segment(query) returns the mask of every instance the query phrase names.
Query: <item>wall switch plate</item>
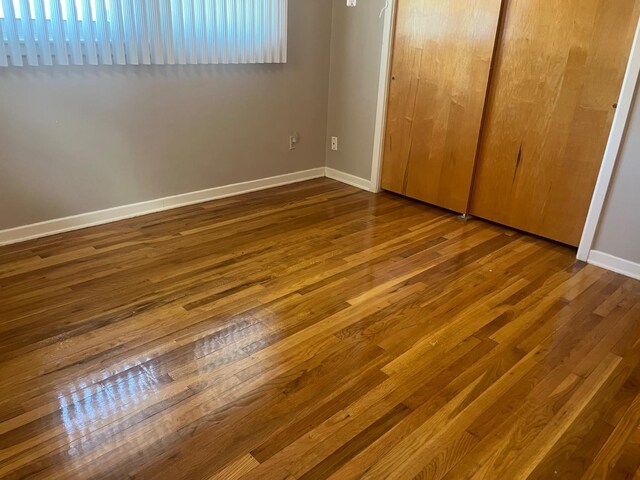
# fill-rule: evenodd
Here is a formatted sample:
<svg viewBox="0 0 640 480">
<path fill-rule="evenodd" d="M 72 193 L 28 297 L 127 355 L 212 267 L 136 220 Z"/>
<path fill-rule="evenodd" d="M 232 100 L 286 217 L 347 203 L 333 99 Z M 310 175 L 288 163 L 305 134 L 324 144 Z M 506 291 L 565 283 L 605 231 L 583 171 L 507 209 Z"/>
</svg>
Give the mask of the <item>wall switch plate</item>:
<svg viewBox="0 0 640 480">
<path fill-rule="evenodd" d="M 331 150 L 336 151 L 338 151 L 338 137 L 332 136 L 331 139 Z"/>
<path fill-rule="evenodd" d="M 347 6 L 350 7 L 356 7 L 357 5 L 357 0 L 347 0 Z"/>
</svg>

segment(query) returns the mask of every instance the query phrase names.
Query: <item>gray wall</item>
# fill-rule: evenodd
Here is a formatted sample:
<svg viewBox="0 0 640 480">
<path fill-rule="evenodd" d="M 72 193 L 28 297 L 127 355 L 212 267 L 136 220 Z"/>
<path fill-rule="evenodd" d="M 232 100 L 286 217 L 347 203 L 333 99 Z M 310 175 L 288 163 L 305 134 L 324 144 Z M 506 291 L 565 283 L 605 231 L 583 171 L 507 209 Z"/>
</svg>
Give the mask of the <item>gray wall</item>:
<svg viewBox="0 0 640 480">
<path fill-rule="evenodd" d="M 244 181 L 324 166 L 325 159 L 331 20 L 332 4 L 326 0 L 294 0 L 289 3 L 289 63 L 284 65 L 214 66 L 11 68 L 0 69 L 0 229 Z M 293 130 L 300 132 L 301 142 L 297 150 L 288 151 L 288 134 Z"/>
<path fill-rule="evenodd" d="M 640 263 L 640 98 L 637 90 L 631 115 L 607 198 L 598 229 L 594 249 L 636 263 Z"/>
<path fill-rule="evenodd" d="M 361 0 L 355 8 L 346 7 L 346 0 L 334 0 L 331 45 L 331 59 L 327 137 L 339 136 L 339 148 L 337 152 L 330 150 L 330 142 L 327 143 L 327 166 L 368 180 L 371 176 L 371 169 L 374 144 L 374 135 L 378 90 L 378 84 L 383 32 L 383 19 L 379 18 L 379 13 L 385 4 L 385 0 Z"/>
</svg>

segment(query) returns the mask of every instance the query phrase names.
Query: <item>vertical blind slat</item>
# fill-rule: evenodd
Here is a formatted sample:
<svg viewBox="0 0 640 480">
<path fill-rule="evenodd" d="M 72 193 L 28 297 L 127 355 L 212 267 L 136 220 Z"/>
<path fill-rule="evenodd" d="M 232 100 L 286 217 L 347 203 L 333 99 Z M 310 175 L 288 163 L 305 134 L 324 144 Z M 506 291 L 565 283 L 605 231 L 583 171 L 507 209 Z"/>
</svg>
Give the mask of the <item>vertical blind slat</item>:
<svg viewBox="0 0 640 480">
<path fill-rule="evenodd" d="M 186 64 L 186 55 L 184 33 L 184 28 L 182 0 L 171 0 L 172 18 L 173 22 L 172 27 L 174 34 L 174 52 L 177 64 Z"/>
<path fill-rule="evenodd" d="M 206 22 L 207 26 L 206 33 L 206 37 L 208 57 L 208 62 L 206 63 L 214 64 L 218 63 L 218 56 L 216 51 L 217 45 L 215 33 L 217 24 L 215 5 L 215 0 L 205 0 Z"/>
<path fill-rule="evenodd" d="M 235 28 L 237 51 L 237 63 L 244 63 L 246 52 L 246 42 L 245 38 L 246 34 L 244 0 L 235 0 L 236 15 Z"/>
<path fill-rule="evenodd" d="M 185 41 L 187 56 L 187 60 L 189 64 L 197 64 L 197 52 L 195 32 L 195 20 L 193 0 L 182 0 L 183 7 L 184 23 L 185 28 L 184 29 Z"/>
<path fill-rule="evenodd" d="M 82 31 L 86 56 L 86 62 L 91 65 L 98 65 L 96 38 L 93 22 L 93 15 L 90 0 L 82 0 L 81 9 L 83 21 L 82 22 Z"/>
<path fill-rule="evenodd" d="M 113 57 L 116 64 L 124 65 L 126 62 L 124 39 L 123 14 L 121 0 L 110 0 L 108 14 L 111 37 Z"/>
<path fill-rule="evenodd" d="M 173 39 L 173 31 L 171 17 L 172 19 L 172 13 L 170 0 L 160 0 L 160 19 L 162 35 L 162 42 L 164 53 L 164 59 L 167 64 L 174 64 L 175 62 Z"/>
<path fill-rule="evenodd" d="M 21 18 L 21 23 L 25 48 L 27 55 L 27 61 L 29 65 L 36 66 L 39 64 L 34 32 L 33 27 L 33 23 L 31 19 L 31 12 L 30 5 L 28 0 L 20 0 Z"/>
<path fill-rule="evenodd" d="M 83 54 L 78 25 L 78 17 L 75 0 L 67 0 L 66 7 L 67 19 L 65 23 L 66 31 L 66 35 L 68 39 L 71 50 L 71 56 L 72 60 L 75 65 L 81 65 L 84 63 L 83 58 Z"/>
<path fill-rule="evenodd" d="M 270 35 L 272 40 L 276 40 L 278 32 L 277 15 L 278 12 L 277 7 L 277 3 L 271 0 L 269 2 L 270 17 L 271 15 L 272 20 L 270 24 Z M 268 50 L 269 63 L 276 62 L 276 57 L 275 42 L 269 42 L 269 52 Z"/>
<path fill-rule="evenodd" d="M 252 4 L 254 0 L 249 0 L 247 1 L 243 0 L 244 17 L 243 28 L 244 40 L 243 57 L 243 63 L 251 63 L 253 60 L 253 32 L 251 28 L 251 25 L 253 21 L 253 11 Z"/>
<path fill-rule="evenodd" d="M 195 34 L 197 50 L 197 60 L 199 64 L 204 64 L 208 63 L 207 40 L 206 29 L 207 31 L 207 21 L 205 9 L 205 4 L 204 0 L 195 0 L 194 11 Z"/>
<path fill-rule="evenodd" d="M 47 22 L 44 0 L 34 0 L 35 22 L 35 27 L 38 49 L 40 58 L 39 63 L 43 65 L 50 66 L 53 64 L 50 40 L 49 30 Z"/>
<path fill-rule="evenodd" d="M 23 66 L 23 62 L 16 16 L 12 0 L 3 0 L 3 9 L 5 13 L 5 27 L 11 60 L 12 66 Z"/>
<path fill-rule="evenodd" d="M 281 30 L 282 26 L 281 19 L 282 19 L 281 12 L 281 3 L 276 3 L 276 18 L 275 22 L 276 28 L 276 37 L 280 35 Z M 277 62 L 280 57 L 280 50 L 275 42 L 274 45 L 274 50 L 275 48 L 274 57 L 274 61 Z"/>
<path fill-rule="evenodd" d="M 245 6 L 246 8 L 246 27 L 248 44 L 247 49 L 247 53 L 248 63 L 254 63 L 256 58 L 255 51 L 255 39 L 256 35 L 255 28 L 255 19 L 254 21 L 255 13 L 255 6 L 251 4 L 255 2 L 248 1 Z"/>
<path fill-rule="evenodd" d="M 228 13 L 226 0 L 216 0 L 217 6 L 220 13 L 217 17 L 217 25 L 218 29 L 217 42 L 219 46 L 219 52 L 218 57 L 222 60 L 219 62 L 225 64 L 230 63 L 228 53 L 230 48 L 227 21 Z"/>
<path fill-rule="evenodd" d="M 26 63 L 30 65 L 75 64 L 175 64 L 266 63 L 286 61 L 287 0 L 0 0 L 3 7 L 0 22 L 6 41 L 0 41 L 0 66 L 22 66 Z"/>
<path fill-rule="evenodd" d="M 111 42 L 109 36 L 108 16 L 105 1 L 107 0 L 95 0 L 97 35 L 98 50 L 100 58 L 102 64 L 110 65 L 113 64 Z"/>
<path fill-rule="evenodd" d="M 65 34 L 64 29 L 64 24 L 60 0 L 51 0 L 50 3 L 51 19 L 51 23 L 56 65 L 69 65 L 69 61 Z"/>
<path fill-rule="evenodd" d="M 259 63 L 264 63 L 262 46 L 263 38 L 263 0 L 257 0 L 257 8 L 255 20 L 255 26 L 256 32 L 255 43 L 256 55 L 257 53 L 256 61 Z"/>
<path fill-rule="evenodd" d="M 150 43 L 151 61 L 152 64 L 164 64 L 163 46 L 161 25 L 160 12 L 160 6 L 158 0 L 147 4 Z"/>
<path fill-rule="evenodd" d="M 149 35 L 147 24 L 145 4 L 143 0 L 134 0 L 134 13 L 139 50 L 138 49 L 139 62 L 148 66 L 151 62 L 150 56 Z"/>
<path fill-rule="evenodd" d="M 10 64 L 8 64 L 7 52 L 5 48 L 5 45 L 3 29 L 3 21 L 0 21 L 0 67 L 6 67 Z"/>
<path fill-rule="evenodd" d="M 127 59 L 127 63 L 136 65 L 139 63 L 138 52 L 138 41 L 135 20 L 134 8 L 132 0 L 123 0 L 123 25 Z"/>
<path fill-rule="evenodd" d="M 229 47 L 229 62 L 234 64 L 239 63 L 238 51 L 241 48 L 238 39 L 238 27 L 237 23 L 239 18 L 238 13 L 237 2 L 233 0 L 229 0 L 227 6 L 228 12 L 227 23 Z"/>
<path fill-rule="evenodd" d="M 279 58 L 279 63 L 283 63 L 287 61 L 287 45 L 288 15 L 288 0 L 281 0 L 280 4 L 281 8 L 282 21 L 280 29 L 280 40 L 278 43 L 280 46 L 281 54 Z"/>
<path fill-rule="evenodd" d="M 266 37 L 265 45 L 263 45 L 263 57 L 265 63 L 270 63 L 270 49 L 272 36 L 271 33 L 271 22 L 264 25 L 263 35 Z M 271 4 L 270 0 L 262 0 L 263 4 L 263 15 L 268 18 L 271 18 Z"/>
</svg>

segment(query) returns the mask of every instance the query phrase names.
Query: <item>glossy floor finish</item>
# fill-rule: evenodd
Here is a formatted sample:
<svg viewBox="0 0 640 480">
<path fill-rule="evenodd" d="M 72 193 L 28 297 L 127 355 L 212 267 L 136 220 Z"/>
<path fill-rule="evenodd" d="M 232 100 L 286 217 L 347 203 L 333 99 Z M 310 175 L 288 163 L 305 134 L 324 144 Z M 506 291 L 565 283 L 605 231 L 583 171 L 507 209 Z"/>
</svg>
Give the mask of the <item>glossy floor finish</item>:
<svg viewBox="0 0 640 480">
<path fill-rule="evenodd" d="M 477 220 L 463 223 L 452 214 L 390 194 L 372 195 L 325 178 L 0 248 L 0 478 L 292 479 L 409 478 L 638 478 L 640 469 L 640 282 L 574 261 L 574 250 Z"/>
</svg>

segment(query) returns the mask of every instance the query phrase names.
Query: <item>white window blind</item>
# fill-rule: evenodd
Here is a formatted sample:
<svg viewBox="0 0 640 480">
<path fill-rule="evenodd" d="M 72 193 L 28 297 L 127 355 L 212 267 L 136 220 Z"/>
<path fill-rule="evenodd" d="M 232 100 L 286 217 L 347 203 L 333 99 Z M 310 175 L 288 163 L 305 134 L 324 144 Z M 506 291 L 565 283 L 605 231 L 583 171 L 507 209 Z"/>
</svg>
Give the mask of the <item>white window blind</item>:
<svg viewBox="0 0 640 480">
<path fill-rule="evenodd" d="M 285 63 L 287 54 L 287 0 L 0 0 L 0 66 L 46 65 L 151 64 L 230 64 L 253 63 Z"/>
</svg>

